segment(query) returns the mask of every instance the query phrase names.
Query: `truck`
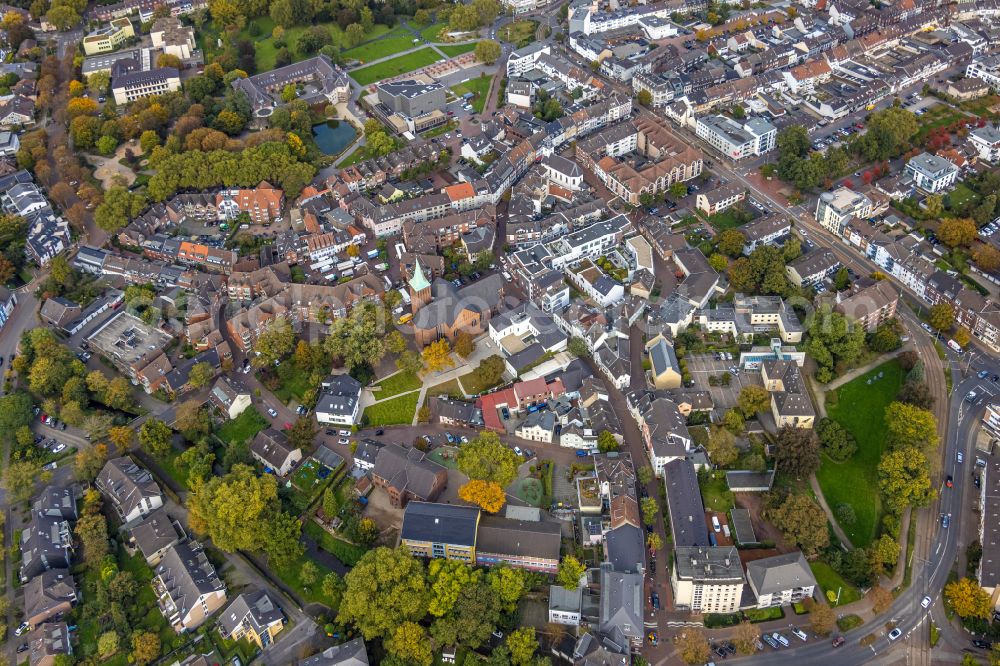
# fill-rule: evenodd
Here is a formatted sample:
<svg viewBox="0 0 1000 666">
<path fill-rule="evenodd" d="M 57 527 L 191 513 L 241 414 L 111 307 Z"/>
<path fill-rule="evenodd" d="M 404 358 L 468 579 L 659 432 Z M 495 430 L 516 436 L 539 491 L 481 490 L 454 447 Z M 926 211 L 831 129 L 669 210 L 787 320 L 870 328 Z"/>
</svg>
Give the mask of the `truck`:
<svg viewBox="0 0 1000 666">
<path fill-rule="evenodd" d="M 407 290 L 402 288 L 398 290 L 402 298 L 402 300 L 407 306 L 411 305 L 411 299 L 409 294 Z"/>
</svg>

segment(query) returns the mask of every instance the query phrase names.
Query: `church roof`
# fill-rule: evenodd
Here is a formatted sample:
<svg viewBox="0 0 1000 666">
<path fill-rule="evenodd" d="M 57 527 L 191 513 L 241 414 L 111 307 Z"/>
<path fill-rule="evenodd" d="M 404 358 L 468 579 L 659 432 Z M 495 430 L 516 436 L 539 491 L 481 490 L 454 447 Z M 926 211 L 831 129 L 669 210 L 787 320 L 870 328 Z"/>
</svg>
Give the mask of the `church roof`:
<svg viewBox="0 0 1000 666">
<path fill-rule="evenodd" d="M 430 284 L 425 275 L 424 270 L 418 258 L 417 257 L 415 264 L 413 275 L 409 281 L 409 286 L 414 292 L 418 293 L 430 287 Z"/>
</svg>

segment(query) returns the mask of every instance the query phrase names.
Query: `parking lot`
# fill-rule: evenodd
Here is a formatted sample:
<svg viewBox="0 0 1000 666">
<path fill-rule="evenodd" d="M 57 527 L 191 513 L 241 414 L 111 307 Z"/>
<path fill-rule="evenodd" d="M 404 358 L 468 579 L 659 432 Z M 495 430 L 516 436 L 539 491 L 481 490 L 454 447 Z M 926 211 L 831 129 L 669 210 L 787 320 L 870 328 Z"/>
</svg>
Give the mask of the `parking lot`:
<svg viewBox="0 0 1000 666">
<path fill-rule="evenodd" d="M 687 367 L 696 389 L 709 391 L 714 403 L 713 420 L 720 419 L 726 410 L 736 405 L 738 396 L 744 386 L 753 385 L 762 385 L 759 372 L 755 371 L 748 372 L 738 368 L 738 354 L 730 354 L 731 360 L 723 358 L 716 359 L 714 352 L 706 354 L 692 355 L 687 357 Z M 714 386 L 710 385 L 709 377 L 714 376 L 719 377 L 728 372 L 731 377 L 730 386 Z"/>
</svg>

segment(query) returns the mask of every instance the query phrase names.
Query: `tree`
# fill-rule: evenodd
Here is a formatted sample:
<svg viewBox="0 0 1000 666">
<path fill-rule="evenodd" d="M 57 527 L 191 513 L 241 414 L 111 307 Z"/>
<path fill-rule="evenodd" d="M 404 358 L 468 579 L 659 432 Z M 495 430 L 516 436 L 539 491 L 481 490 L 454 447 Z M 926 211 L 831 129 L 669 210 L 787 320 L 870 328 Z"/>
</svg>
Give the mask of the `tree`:
<svg viewBox="0 0 1000 666">
<path fill-rule="evenodd" d="M 738 257 L 742 254 L 744 246 L 746 245 L 746 238 L 744 234 L 737 229 L 727 229 L 718 235 L 717 240 L 717 249 L 722 253 L 731 257 Z"/>
<path fill-rule="evenodd" d="M 194 531 L 210 536 L 217 547 L 227 552 L 234 552 L 238 550 L 259 551 L 264 545 L 260 527 L 276 516 L 280 506 L 275 478 L 271 475 L 257 476 L 253 468 L 245 465 L 235 465 L 226 476 L 211 478 L 189 497 L 189 524 Z"/>
<path fill-rule="evenodd" d="M 401 353 L 395 362 L 397 368 L 402 372 L 413 374 L 420 372 L 424 366 L 423 361 L 420 355 L 413 351 L 406 350 Z"/>
<path fill-rule="evenodd" d="M 821 602 L 815 602 L 808 598 L 806 604 L 809 611 L 810 627 L 813 633 L 822 636 L 828 636 L 833 630 L 836 625 L 836 618 L 834 612 L 828 604 Z"/>
<path fill-rule="evenodd" d="M 319 578 L 319 571 L 317 566 L 311 561 L 308 560 L 302 564 L 299 570 L 299 578 L 302 583 L 307 586 L 313 585 Z"/>
<path fill-rule="evenodd" d="M 807 351 L 816 361 L 818 368 L 815 376 L 818 381 L 825 383 L 833 379 L 833 373 L 836 367 L 848 367 L 855 363 L 864 349 L 865 331 L 862 327 L 853 325 L 840 313 L 832 312 L 828 306 L 824 306 L 818 310 L 817 314 L 809 328 L 809 340 L 807 344 Z"/>
<path fill-rule="evenodd" d="M 45 15 L 47 21 L 55 27 L 59 31 L 66 31 L 81 21 L 80 15 L 71 7 L 63 4 L 58 6 L 53 6 Z"/>
<path fill-rule="evenodd" d="M 353 623 L 368 641 L 378 637 L 387 638 L 393 634 L 396 627 L 407 621 L 418 621 L 426 615 L 428 604 L 428 591 L 422 563 L 403 549 L 392 549 L 381 547 L 366 552 L 345 578 L 345 587 L 338 613 L 341 620 Z"/>
<path fill-rule="evenodd" d="M 304 545 L 300 542 L 301 532 L 301 524 L 297 517 L 285 512 L 278 512 L 267 520 L 262 531 L 260 544 L 267 553 L 270 562 L 277 568 L 282 568 L 292 564 L 304 553 Z"/>
<path fill-rule="evenodd" d="M 893 351 L 897 349 L 902 345 L 902 341 L 896 329 L 896 326 L 892 324 L 886 324 L 878 327 L 875 332 L 871 334 L 868 341 L 868 345 L 871 350 L 879 353 L 883 353 Z"/>
<path fill-rule="evenodd" d="M 811 429 L 785 426 L 778 432 L 775 459 L 779 469 L 798 478 L 808 477 L 818 469 L 820 464 L 819 451 L 819 443 L 815 434 Z"/>
<path fill-rule="evenodd" d="M 953 307 L 950 303 L 942 302 L 931 307 L 928 313 L 928 321 L 932 327 L 941 332 L 945 332 L 951 329 L 954 323 L 955 316 L 955 312 Z"/>
<path fill-rule="evenodd" d="M 93 565 L 101 560 L 109 552 L 107 523 L 99 509 L 92 512 L 85 512 L 76 523 L 74 530 L 83 547 L 84 560 L 88 565 Z"/>
<path fill-rule="evenodd" d="M 148 632 L 136 632 L 132 638 L 132 648 L 131 659 L 141 666 L 151 663 L 159 657 L 160 653 L 160 638 L 156 633 Z"/>
<path fill-rule="evenodd" d="M 153 149 L 160 145 L 160 139 L 158 134 L 152 130 L 145 130 L 140 136 L 140 146 L 144 154 L 149 155 Z"/>
<path fill-rule="evenodd" d="M 724 272 L 728 265 L 728 260 L 724 255 L 717 253 L 713 253 L 708 258 L 709 265 L 718 272 Z"/>
<path fill-rule="evenodd" d="M 176 409 L 175 416 L 174 426 L 190 440 L 198 439 L 198 435 L 207 433 L 209 429 L 210 425 L 207 420 L 206 413 L 202 408 L 201 403 L 195 399 L 190 399 L 180 404 Z"/>
<path fill-rule="evenodd" d="M 480 582 L 482 578 L 482 571 L 473 569 L 462 562 L 455 560 L 449 560 L 433 559 L 428 566 L 428 583 L 430 587 L 430 598 L 428 606 L 428 612 L 435 617 L 442 617 L 451 613 L 456 603 L 465 590 Z"/>
<path fill-rule="evenodd" d="M 706 636 L 703 630 L 692 627 L 685 627 L 684 633 L 679 636 L 677 641 L 677 645 L 681 658 L 688 664 L 702 664 L 708 661 L 711 656 L 711 650 Z"/>
<path fill-rule="evenodd" d="M 157 458 L 163 458 L 168 455 L 172 447 L 171 441 L 172 437 L 172 431 L 168 425 L 159 419 L 151 418 L 145 421 L 140 428 L 138 437 L 140 443 L 146 451 Z"/>
<path fill-rule="evenodd" d="M 471 480 L 459 488 L 458 494 L 460 499 L 478 506 L 489 513 L 497 513 L 504 505 L 506 501 L 506 494 L 501 486 L 493 482 L 475 479 Z"/>
<path fill-rule="evenodd" d="M 651 497 L 646 497 L 641 499 L 640 503 L 643 521 L 646 525 L 655 525 L 657 517 L 659 513 L 659 507 L 655 498 Z"/>
<path fill-rule="evenodd" d="M 215 370 L 212 365 L 206 362 L 198 362 L 190 370 L 188 382 L 191 387 L 195 389 L 201 388 L 205 386 L 211 381 L 215 374 Z"/>
<path fill-rule="evenodd" d="M 659 534 L 655 532 L 647 533 L 646 542 L 647 547 L 654 551 L 658 550 L 662 548 L 662 539 Z"/>
<path fill-rule="evenodd" d="M 493 40 L 483 40 L 477 43 L 474 51 L 476 60 L 487 64 L 491 65 L 497 61 L 501 55 L 501 48 L 499 43 Z"/>
<path fill-rule="evenodd" d="M 648 485 L 652 480 L 654 475 L 652 468 L 647 465 L 643 465 L 638 469 L 637 474 L 640 483 L 644 486 Z"/>
<path fill-rule="evenodd" d="M 496 433 L 489 431 L 485 431 L 461 448 L 456 459 L 458 469 L 470 478 L 493 482 L 504 488 L 510 485 L 516 477 L 520 459 L 512 450 L 502 443 Z"/>
<path fill-rule="evenodd" d="M 837 422 L 827 418 L 823 418 L 816 425 L 815 430 L 823 451 L 833 460 L 839 462 L 845 461 L 853 455 L 857 448 L 857 444 L 852 435 Z"/>
<path fill-rule="evenodd" d="M 120 646 L 120 642 L 118 634 L 114 631 L 107 631 L 100 635 L 97 645 L 98 653 L 101 658 L 107 658 L 117 653 Z"/>
<path fill-rule="evenodd" d="M 754 625 L 747 620 L 743 620 L 736 629 L 733 639 L 734 645 L 741 654 L 746 655 L 756 654 L 757 649 L 757 644 L 760 640 L 761 634 L 760 630 Z"/>
<path fill-rule="evenodd" d="M 979 243 L 972 249 L 972 259 L 982 271 L 990 273 L 1000 269 L 1000 250 L 989 244 L 985 243 Z"/>
<path fill-rule="evenodd" d="M 396 627 L 392 635 L 386 642 L 386 649 L 389 654 L 399 659 L 404 663 L 416 666 L 430 666 L 434 660 L 426 629 L 415 622 L 406 622 Z"/>
<path fill-rule="evenodd" d="M 288 430 L 287 435 L 290 444 L 295 447 L 303 449 L 310 449 L 316 434 L 316 430 L 313 420 L 306 416 L 300 416 L 296 420 L 291 429 Z"/>
<path fill-rule="evenodd" d="M 500 598 L 492 586 L 487 582 L 480 580 L 466 586 L 456 600 L 451 612 L 445 616 L 437 619 L 431 626 L 431 635 L 439 645 L 462 645 L 474 650 L 488 641 L 501 616 L 502 608 Z"/>
<path fill-rule="evenodd" d="M 744 429 L 745 425 L 745 421 L 742 414 L 737 409 L 731 408 L 724 413 L 723 420 L 723 426 L 735 434 L 741 433 Z"/>
<path fill-rule="evenodd" d="M 937 233 L 939 240 L 951 248 L 967 245 L 975 239 L 978 230 L 974 220 L 967 218 L 949 218 L 941 221 Z"/>
<path fill-rule="evenodd" d="M 293 352 L 295 345 L 296 337 L 289 321 L 284 317 L 277 317 L 261 332 L 254 346 L 254 351 L 258 354 L 254 362 L 257 366 L 269 366 Z"/>
<path fill-rule="evenodd" d="M 431 16 L 427 9 L 418 9 L 414 14 L 413 22 L 421 26 L 426 26 L 430 25 L 431 21 Z"/>
<path fill-rule="evenodd" d="M 338 601 L 344 589 L 344 584 L 343 579 L 334 572 L 330 572 L 323 578 L 322 585 L 322 592 L 330 601 L 334 602 Z"/>
<path fill-rule="evenodd" d="M 827 518 L 822 508 L 809 495 L 799 494 L 788 496 L 780 506 L 768 512 L 771 522 L 781 530 L 786 540 L 799 546 L 808 557 L 829 545 L 829 534 L 827 528 Z"/>
<path fill-rule="evenodd" d="M 442 338 L 424 347 L 422 354 L 422 358 L 425 366 L 428 372 L 437 372 L 453 366 L 454 363 L 450 355 L 451 350 L 447 339 Z"/>
<path fill-rule="evenodd" d="M 516 609 L 519 601 L 529 590 L 528 573 L 521 569 L 516 569 L 508 565 L 501 565 L 491 568 L 487 574 L 486 582 L 498 599 L 503 612 L 510 613 Z"/>
<path fill-rule="evenodd" d="M 170 67 L 180 70 L 182 67 L 182 61 L 175 54 L 163 53 L 157 57 L 156 63 L 157 67 Z"/>
<path fill-rule="evenodd" d="M 922 381 L 907 381 L 903 385 L 897 397 L 898 401 L 906 403 L 925 410 L 932 410 L 935 400 L 931 393 L 927 384 Z"/>
<path fill-rule="evenodd" d="M 944 598 L 949 605 L 961 618 L 972 618 L 989 619 L 992 613 L 992 606 L 989 595 L 979 585 L 973 578 L 963 578 L 947 584 L 944 589 Z"/>
<path fill-rule="evenodd" d="M 126 225 L 134 218 L 141 214 L 146 204 L 145 196 L 140 193 L 133 193 L 121 186 L 113 186 L 106 191 L 102 202 L 96 208 L 94 212 L 95 223 L 102 229 L 113 234 Z"/>
<path fill-rule="evenodd" d="M 511 661 L 514 666 L 526 666 L 532 663 L 533 657 L 539 646 L 535 633 L 535 627 L 521 627 L 508 634 L 506 641 L 506 646 L 510 651 L 511 657 Z"/>
<path fill-rule="evenodd" d="M 38 465 L 29 461 L 24 460 L 20 461 L 12 461 L 8 466 L 3 478 L 5 491 L 6 489 L 17 502 L 28 500 L 33 495 L 35 482 L 38 475 Z"/>
<path fill-rule="evenodd" d="M 651 105 L 653 100 L 651 92 L 647 89 L 643 89 L 638 92 L 636 96 L 637 102 L 642 106 L 649 108 Z"/>
<path fill-rule="evenodd" d="M 454 347 L 454 351 L 463 358 L 467 358 L 471 355 L 475 348 L 474 338 L 469 332 L 462 330 L 456 336 Z"/>
<path fill-rule="evenodd" d="M 83 482 L 89 482 L 94 480 L 106 463 L 108 458 L 108 448 L 106 444 L 99 443 L 91 447 L 87 447 L 83 448 L 77 453 L 75 461 L 75 475 L 77 479 Z"/>
<path fill-rule="evenodd" d="M 324 344 L 327 352 L 334 357 L 342 360 L 349 370 L 376 365 L 383 358 L 386 348 L 385 331 L 389 317 L 384 308 L 377 304 L 367 302 L 353 308 L 347 318 L 337 318 L 331 327 L 330 334 Z"/>
<path fill-rule="evenodd" d="M 362 42 L 365 36 L 364 29 L 359 23 L 351 23 L 345 30 L 345 36 L 346 44 L 350 47 L 356 46 Z"/>
<path fill-rule="evenodd" d="M 736 446 L 734 433 L 724 428 L 714 426 L 710 428 L 707 450 L 712 463 L 721 467 L 727 467 L 735 462 L 739 456 L 739 451 Z"/>
<path fill-rule="evenodd" d="M 915 448 L 898 448 L 883 454 L 878 467 L 879 483 L 887 509 L 898 516 L 908 506 L 917 507 L 926 505 L 933 496 L 927 460 L 922 450 Z"/>
<path fill-rule="evenodd" d="M 759 412 L 763 412 L 769 410 L 770 406 L 770 395 L 762 386 L 754 385 L 748 385 L 741 389 L 737 399 L 737 405 L 739 409 L 746 418 L 751 418 Z"/>
<path fill-rule="evenodd" d="M 834 280 L 834 289 L 838 292 L 844 291 L 849 287 L 851 282 L 849 273 L 846 267 L 842 267 L 836 272 Z"/>
<path fill-rule="evenodd" d="M 567 348 L 570 353 L 579 358 L 590 357 L 590 352 L 585 341 L 581 338 L 577 337 L 571 337 L 568 343 Z"/>
<path fill-rule="evenodd" d="M 900 551 L 900 545 L 890 534 L 882 534 L 872 545 L 870 548 L 874 560 L 880 565 L 890 566 L 895 565 L 898 559 Z"/>
<path fill-rule="evenodd" d="M 574 590 L 578 588 L 580 584 L 580 580 L 587 568 L 577 559 L 571 555 L 565 555 L 560 562 L 556 579 L 558 584 L 568 590 Z"/>
<path fill-rule="evenodd" d="M 619 450 L 620 446 L 618 441 L 612 433 L 606 430 L 602 430 L 599 434 L 597 439 L 598 449 L 601 453 L 615 452 Z"/>
<path fill-rule="evenodd" d="M 936 418 L 932 412 L 903 402 L 892 402 L 885 410 L 884 420 L 888 431 L 887 442 L 893 447 L 916 447 L 928 450 L 938 444 L 937 425 Z"/>
</svg>

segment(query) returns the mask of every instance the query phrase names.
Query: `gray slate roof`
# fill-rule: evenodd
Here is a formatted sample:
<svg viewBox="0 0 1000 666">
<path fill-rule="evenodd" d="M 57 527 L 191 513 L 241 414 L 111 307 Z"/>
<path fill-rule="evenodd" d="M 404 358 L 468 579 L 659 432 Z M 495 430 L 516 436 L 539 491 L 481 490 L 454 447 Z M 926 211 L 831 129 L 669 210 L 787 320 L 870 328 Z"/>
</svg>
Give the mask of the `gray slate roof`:
<svg viewBox="0 0 1000 666">
<path fill-rule="evenodd" d="M 747 564 L 746 572 L 747 578 L 757 595 L 780 593 L 787 589 L 815 586 L 816 582 L 811 570 L 801 551 L 798 551 L 753 561 Z"/>
<path fill-rule="evenodd" d="M 475 507 L 412 501 L 407 504 L 403 519 L 401 538 L 407 540 L 441 543 L 470 547 L 475 546 L 480 510 Z"/>
</svg>

